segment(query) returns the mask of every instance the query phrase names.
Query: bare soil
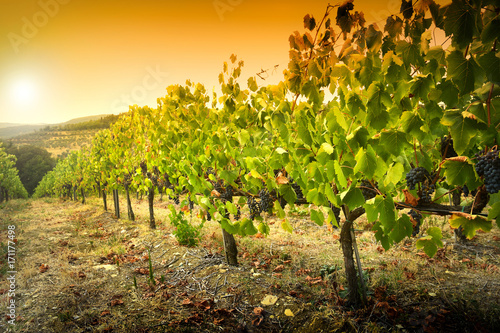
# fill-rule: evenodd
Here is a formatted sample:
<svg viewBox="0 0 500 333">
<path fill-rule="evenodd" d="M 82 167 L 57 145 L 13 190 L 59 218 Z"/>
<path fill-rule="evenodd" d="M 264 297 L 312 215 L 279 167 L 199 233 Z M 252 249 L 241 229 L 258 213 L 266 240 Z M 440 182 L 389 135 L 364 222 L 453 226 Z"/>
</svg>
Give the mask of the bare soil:
<svg viewBox="0 0 500 333">
<path fill-rule="evenodd" d="M 306 207 L 295 209 L 290 222 L 295 230 L 290 234 L 282 229 L 280 220 L 272 216 L 265 217 L 271 228 L 270 236 L 236 237 L 239 253 L 239 267 L 231 267 L 225 264 L 220 226 L 215 222 L 207 222 L 202 230 L 202 239 L 197 247 L 189 248 L 178 244 L 168 218 L 168 202 L 157 202 L 155 210 L 158 228 L 149 230 L 147 200 L 132 200 L 137 219 L 133 222 L 104 211 L 100 199 L 95 198 L 85 204 L 55 199 L 12 201 L 0 207 L 0 331 L 9 332 L 354 332 L 500 332 L 500 230 L 495 225 L 490 233 L 480 233 L 465 244 L 456 243 L 446 220 L 439 218 L 428 219 L 422 230 L 431 225 L 443 227 L 445 245 L 432 260 L 415 247 L 415 239 L 408 239 L 385 252 L 377 241 L 366 222 L 361 221 L 356 224 L 357 243 L 360 250 L 364 276 L 368 286 L 368 302 L 360 309 L 349 308 L 344 300 L 346 294 L 342 255 L 339 242 L 339 230 L 326 226 L 318 226 L 309 220 Z M 15 295 L 9 298 L 7 231 L 12 224 L 16 227 L 15 254 Z M 7 304 L 12 298 L 15 302 L 15 325 L 9 323 Z M 191 215 L 192 223 L 198 224 L 200 220 L 197 209 Z"/>
</svg>

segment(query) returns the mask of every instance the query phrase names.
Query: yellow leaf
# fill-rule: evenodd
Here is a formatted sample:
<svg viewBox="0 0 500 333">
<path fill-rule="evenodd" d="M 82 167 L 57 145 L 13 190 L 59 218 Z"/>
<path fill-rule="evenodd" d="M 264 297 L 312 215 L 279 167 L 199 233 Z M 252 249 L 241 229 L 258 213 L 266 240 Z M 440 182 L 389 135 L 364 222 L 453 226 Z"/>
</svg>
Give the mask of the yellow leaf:
<svg viewBox="0 0 500 333">
<path fill-rule="evenodd" d="M 290 309 L 286 309 L 284 313 L 285 313 L 286 316 L 293 317 L 294 315 L 292 311 Z"/>
<path fill-rule="evenodd" d="M 260 302 L 264 305 L 273 305 L 277 302 L 278 298 L 277 296 L 271 295 L 266 295 L 264 299 Z"/>
</svg>

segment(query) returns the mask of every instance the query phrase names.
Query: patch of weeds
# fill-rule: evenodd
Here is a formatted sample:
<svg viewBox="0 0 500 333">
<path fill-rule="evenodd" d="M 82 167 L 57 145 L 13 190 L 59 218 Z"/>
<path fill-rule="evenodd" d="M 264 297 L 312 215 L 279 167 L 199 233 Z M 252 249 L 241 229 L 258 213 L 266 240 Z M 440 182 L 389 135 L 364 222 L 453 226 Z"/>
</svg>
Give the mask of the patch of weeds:
<svg viewBox="0 0 500 333">
<path fill-rule="evenodd" d="M 72 320 L 72 314 L 68 311 L 58 312 L 57 316 L 61 322 L 68 322 Z"/>
<path fill-rule="evenodd" d="M 192 225 L 185 217 L 185 214 L 181 211 L 177 212 L 174 206 L 170 204 L 169 208 L 171 212 L 169 216 L 171 224 L 175 227 L 173 234 L 180 245 L 184 245 L 186 246 L 193 247 L 197 245 L 201 239 L 200 234 L 201 230 L 203 227 L 204 223 L 202 222 L 197 226 Z"/>
</svg>

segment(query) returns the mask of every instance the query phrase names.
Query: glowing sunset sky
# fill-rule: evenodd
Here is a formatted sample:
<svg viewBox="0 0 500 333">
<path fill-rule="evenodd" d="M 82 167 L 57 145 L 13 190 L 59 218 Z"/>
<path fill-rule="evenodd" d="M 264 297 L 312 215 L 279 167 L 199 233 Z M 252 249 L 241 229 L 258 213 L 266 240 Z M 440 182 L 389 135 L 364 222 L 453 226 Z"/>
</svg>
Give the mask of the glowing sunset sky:
<svg viewBox="0 0 500 333">
<path fill-rule="evenodd" d="M 56 123 L 83 116 L 123 112 L 128 110 L 128 104 L 156 106 L 156 99 L 165 95 L 165 88 L 172 84 L 184 84 L 187 79 L 204 84 L 210 92 L 215 85 L 224 61 L 233 53 L 245 62 L 241 82 L 261 71 L 279 65 L 273 76 L 258 83 L 264 85 L 281 81 L 288 62 L 289 36 L 296 30 L 303 32 L 303 16 L 311 13 L 319 22 L 329 1 L 305 0 L 272 1 L 254 0 L 214 0 L 164 1 L 142 0 L 0 0 L 0 122 L 31 123 Z M 368 23 L 377 22 L 382 29 L 388 15 L 399 13 L 400 1 L 379 2 L 371 0 L 354 0 L 355 11 L 363 11 Z"/>
</svg>

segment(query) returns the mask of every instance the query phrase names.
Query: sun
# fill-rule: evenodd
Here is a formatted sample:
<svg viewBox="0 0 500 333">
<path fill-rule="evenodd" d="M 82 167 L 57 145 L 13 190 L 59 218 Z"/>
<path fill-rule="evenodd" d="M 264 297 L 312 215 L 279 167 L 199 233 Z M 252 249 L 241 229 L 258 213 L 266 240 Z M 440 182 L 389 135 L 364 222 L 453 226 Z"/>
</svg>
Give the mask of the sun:
<svg viewBox="0 0 500 333">
<path fill-rule="evenodd" d="M 36 100 L 38 96 L 37 86 L 34 80 L 26 77 L 21 77 L 16 79 L 12 82 L 10 94 L 13 103 L 18 106 L 31 106 Z"/>
</svg>

